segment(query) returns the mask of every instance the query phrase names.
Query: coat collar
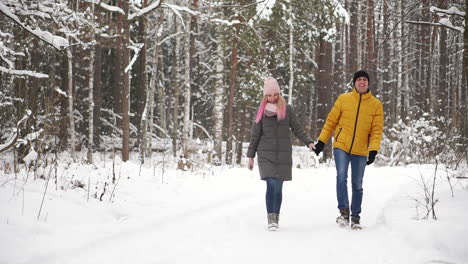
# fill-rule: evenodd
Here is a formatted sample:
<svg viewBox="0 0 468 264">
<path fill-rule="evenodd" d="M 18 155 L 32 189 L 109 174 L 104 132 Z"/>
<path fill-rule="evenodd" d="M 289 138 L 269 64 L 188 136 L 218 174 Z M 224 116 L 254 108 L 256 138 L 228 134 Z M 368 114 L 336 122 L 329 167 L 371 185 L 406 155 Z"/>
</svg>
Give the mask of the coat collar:
<svg viewBox="0 0 468 264">
<path fill-rule="evenodd" d="M 369 92 L 362 94 L 362 99 L 364 100 L 368 99 L 372 97 L 372 94 L 369 88 L 368 91 Z M 352 94 L 354 94 L 352 95 L 359 98 L 360 94 L 360 93 L 357 92 L 356 88 L 353 88 Z"/>
</svg>

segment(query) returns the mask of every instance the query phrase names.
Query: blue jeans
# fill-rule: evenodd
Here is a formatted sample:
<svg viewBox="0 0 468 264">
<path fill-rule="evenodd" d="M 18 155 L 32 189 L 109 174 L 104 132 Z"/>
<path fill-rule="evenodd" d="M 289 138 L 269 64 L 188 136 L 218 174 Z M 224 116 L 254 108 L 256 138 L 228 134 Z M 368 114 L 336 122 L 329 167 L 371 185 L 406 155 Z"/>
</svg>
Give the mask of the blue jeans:
<svg viewBox="0 0 468 264">
<path fill-rule="evenodd" d="M 283 181 L 272 177 L 266 177 L 265 180 L 267 184 L 266 197 L 266 203 L 267 213 L 275 213 L 279 214 L 280 212 L 281 205 L 282 201 L 282 189 Z"/>
<path fill-rule="evenodd" d="M 338 205 L 338 209 L 349 209 L 348 191 L 347 184 L 349 162 L 351 165 L 351 175 L 352 191 L 351 214 L 352 217 L 359 218 L 361 211 L 361 206 L 363 194 L 363 190 L 362 186 L 364 173 L 366 165 L 367 156 L 365 156 L 350 154 L 338 148 L 334 148 L 333 152 L 335 160 L 337 172 L 337 182 L 336 186 Z"/>
</svg>

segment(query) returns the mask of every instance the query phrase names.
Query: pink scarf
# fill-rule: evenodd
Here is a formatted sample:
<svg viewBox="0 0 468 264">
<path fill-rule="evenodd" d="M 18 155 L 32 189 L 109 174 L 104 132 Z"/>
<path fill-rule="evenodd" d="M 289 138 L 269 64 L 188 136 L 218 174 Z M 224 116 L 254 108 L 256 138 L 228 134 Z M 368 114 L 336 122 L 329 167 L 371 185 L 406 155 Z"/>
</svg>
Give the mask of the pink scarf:
<svg viewBox="0 0 468 264">
<path fill-rule="evenodd" d="M 278 108 L 277 104 L 268 103 L 265 99 L 261 104 L 257 113 L 256 118 L 256 123 L 259 123 L 262 118 L 264 114 L 268 116 L 272 116 L 275 114 L 277 115 L 277 119 L 280 120 L 284 119 L 286 115 L 286 107 L 283 108 L 285 109 L 278 109 Z"/>
</svg>

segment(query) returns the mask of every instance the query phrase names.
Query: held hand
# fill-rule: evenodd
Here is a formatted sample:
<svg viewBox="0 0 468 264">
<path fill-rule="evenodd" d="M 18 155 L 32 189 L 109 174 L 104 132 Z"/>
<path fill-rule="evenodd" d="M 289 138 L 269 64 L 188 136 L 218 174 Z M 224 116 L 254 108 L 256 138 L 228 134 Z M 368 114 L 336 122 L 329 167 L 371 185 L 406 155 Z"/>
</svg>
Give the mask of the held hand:
<svg viewBox="0 0 468 264">
<path fill-rule="evenodd" d="M 254 158 L 249 158 L 248 163 L 248 169 L 251 170 L 253 169 L 254 165 Z"/>
<path fill-rule="evenodd" d="M 324 148 L 324 142 L 323 142 L 319 140 L 317 143 L 316 145 L 315 143 L 315 150 L 314 150 L 317 156 L 321 153 L 319 152 L 322 152 Z"/>
<path fill-rule="evenodd" d="M 314 151 L 315 149 L 315 145 L 313 142 L 308 145 L 308 146 L 311 151 Z"/>
<path fill-rule="evenodd" d="M 377 151 L 373 150 L 374 151 L 370 151 L 368 157 L 368 161 L 365 163 L 368 165 L 372 164 L 374 161 L 377 154 Z"/>
</svg>

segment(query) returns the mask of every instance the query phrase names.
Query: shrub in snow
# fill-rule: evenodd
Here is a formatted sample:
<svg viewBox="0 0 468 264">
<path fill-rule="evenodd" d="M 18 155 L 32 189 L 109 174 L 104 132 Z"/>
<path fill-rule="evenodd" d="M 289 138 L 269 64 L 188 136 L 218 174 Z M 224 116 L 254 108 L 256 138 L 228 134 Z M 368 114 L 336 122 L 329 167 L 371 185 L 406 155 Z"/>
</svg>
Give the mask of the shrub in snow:
<svg viewBox="0 0 468 264">
<path fill-rule="evenodd" d="M 445 144 L 446 138 L 445 134 L 436 126 L 432 120 L 427 120 L 423 117 L 417 120 L 410 120 L 407 125 L 401 120 L 393 125 L 382 138 L 382 144 L 379 158 L 389 165 L 394 166 L 403 163 L 403 164 L 416 163 L 431 163 L 437 155 L 443 151 L 443 144 Z"/>
</svg>

